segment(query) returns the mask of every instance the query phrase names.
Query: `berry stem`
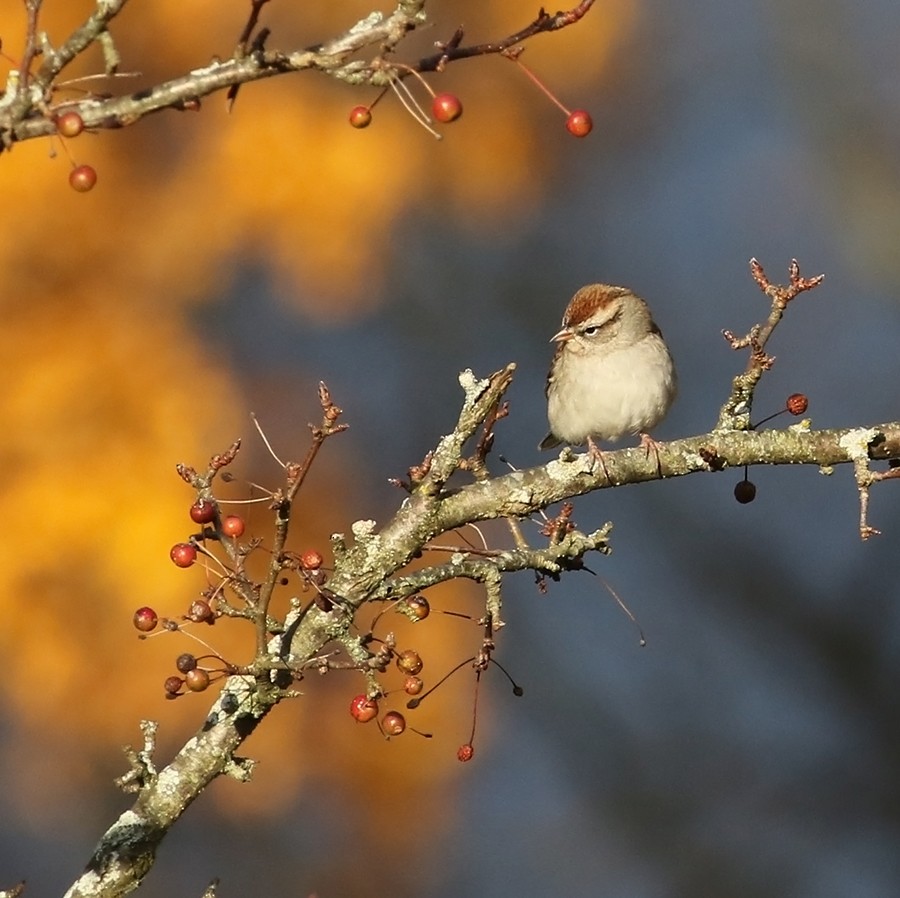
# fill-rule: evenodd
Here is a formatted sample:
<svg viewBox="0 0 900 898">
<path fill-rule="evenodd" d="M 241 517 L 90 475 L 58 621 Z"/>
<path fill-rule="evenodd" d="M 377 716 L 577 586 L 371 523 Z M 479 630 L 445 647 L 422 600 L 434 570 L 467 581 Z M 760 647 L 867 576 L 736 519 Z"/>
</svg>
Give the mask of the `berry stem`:
<svg viewBox="0 0 900 898">
<path fill-rule="evenodd" d="M 390 86 L 384 86 L 375 98 L 369 105 L 368 103 L 368 109 L 371 111 L 382 98 L 387 94 L 390 89 Z"/>
<path fill-rule="evenodd" d="M 568 116 L 571 115 L 571 111 L 556 97 L 530 69 L 516 57 L 509 56 L 522 70 L 543 93 L 560 109 Z"/>
<path fill-rule="evenodd" d="M 393 64 L 396 69 L 401 69 L 408 72 L 413 76 L 418 79 L 425 89 L 433 99 L 435 96 L 435 92 L 418 70 L 406 64 L 393 62 Z M 403 79 L 397 77 L 398 81 Z"/>
<path fill-rule="evenodd" d="M 413 118 L 417 121 L 433 136 L 438 140 L 442 140 L 442 135 L 438 133 L 435 129 L 431 127 L 431 120 L 417 102 L 408 88 L 401 79 L 394 77 L 390 82 L 390 86 L 394 91 L 401 103 Z"/>
</svg>

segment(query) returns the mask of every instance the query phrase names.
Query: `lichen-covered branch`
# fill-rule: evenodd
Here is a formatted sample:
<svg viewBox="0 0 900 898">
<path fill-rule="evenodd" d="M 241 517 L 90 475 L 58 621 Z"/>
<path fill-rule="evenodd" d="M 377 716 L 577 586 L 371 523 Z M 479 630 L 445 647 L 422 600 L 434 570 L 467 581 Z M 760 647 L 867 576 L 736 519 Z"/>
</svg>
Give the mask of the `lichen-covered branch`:
<svg viewBox="0 0 900 898">
<path fill-rule="evenodd" d="M 287 669 L 301 672 L 306 661 L 319 655 L 329 643 L 338 642 L 363 670 L 367 650 L 350 628 L 356 611 L 368 601 L 395 600 L 458 576 L 485 583 L 488 593 L 488 616 L 495 629 L 500 626 L 499 592 L 502 574 L 525 569 L 553 576 L 581 567 L 586 553 L 608 551 L 610 525 L 588 535 L 573 529 L 543 546 L 468 553 L 465 548 L 438 564 L 407 572 L 405 566 L 435 538 L 470 523 L 493 518 L 530 516 L 552 504 L 591 491 L 658 479 L 760 464 L 811 464 L 822 468 L 859 462 L 861 453 L 873 460 L 900 456 L 900 420 L 871 427 L 816 431 L 797 424 L 784 430 L 714 432 L 660 445 L 660 468 L 638 448 L 603 453 L 609 476 L 595 468 L 592 456 L 564 450 L 558 458 L 541 466 L 451 487 L 443 483 L 462 459 L 465 445 L 498 402 L 509 385 L 514 367 L 510 366 L 480 382 L 468 372 L 461 377 L 466 396 L 456 429 L 441 439 L 432 456 L 439 461 L 434 480 L 426 477 L 403 501 L 394 516 L 381 528 L 369 520 L 355 523 L 352 541 L 336 536 L 334 572 L 327 585 L 337 601 L 326 610 L 315 605 L 287 616 L 284 635 L 272 640 L 269 657 L 259 657 L 253 675 L 231 676 L 200 730 L 158 774 L 148 764 L 126 778 L 141 783 L 137 800 L 103 836 L 85 872 L 67 893 L 72 898 L 123 896 L 137 886 L 152 864 L 158 845 L 170 827 L 213 779 L 222 774 L 248 777 L 250 769 L 234 755 L 244 740 L 286 694 L 277 677 Z M 131 752 L 132 760 L 148 754 Z"/>
<path fill-rule="evenodd" d="M 250 762 L 237 759 L 234 753 L 281 697 L 279 691 L 272 687 L 262 687 L 250 677 L 234 677 L 229 679 L 199 731 L 188 740 L 172 761 L 157 773 L 146 771 L 136 800 L 131 808 L 124 812 L 102 837 L 84 871 L 66 893 L 66 898 L 111 898 L 125 895 L 137 888 L 153 864 L 158 846 L 173 824 L 211 781 L 222 774 L 249 779 Z"/>
</svg>

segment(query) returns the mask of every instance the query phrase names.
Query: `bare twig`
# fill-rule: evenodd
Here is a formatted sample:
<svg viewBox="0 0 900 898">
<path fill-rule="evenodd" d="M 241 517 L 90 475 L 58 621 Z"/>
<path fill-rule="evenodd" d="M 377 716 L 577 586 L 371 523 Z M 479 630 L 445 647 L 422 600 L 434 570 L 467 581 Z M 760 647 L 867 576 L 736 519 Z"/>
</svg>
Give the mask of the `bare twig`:
<svg viewBox="0 0 900 898">
<path fill-rule="evenodd" d="M 287 478 L 286 491 L 272 502 L 276 512 L 275 532 L 267 576 L 260 588 L 257 612 L 257 656 L 266 655 L 269 634 L 268 619 L 268 607 L 278 579 L 285 567 L 285 552 L 293 503 L 303 484 L 325 440 L 347 429 L 347 425 L 337 423 L 342 410 L 333 403 L 330 392 L 324 382 L 319 382 L 318 395 L 323 417 L 320 426 L 310 425 L 312 440 L 306 455 L 301 463 L 286 463 Z"/>
<path fill-rule="evenodd" d="M 262 7 L 270 0 L 251 0 L 251 12 L 239 38 L 234 57 L 238 59 L 247 55 L 249 41 L 258 22 Z M 228 90 L 226 98 L 227 111 L 231 112 L 241 84 L 233 84 Z M 264 34 L 260 33 L 254 41 L 254 49 L 262 51 L 269 29 L 263 29 Z"/>
<path fill-rule="evenodd" d="M 578 22 L 593 6 L 594 0 L 585 0 L 573 9 L 552 14 L 548 13 L 542 8 L 535 19 L 522 29 L 498 41 L 467 46 L 460 46 L 463 36 L 463 30 L 458 28 L 450 42 L 438 45 L 440 52 L 420 60 L 414 67 L 420 72 L 433 71 L 442 71 L 447 64 L 461 59 L 484 55 L 499 54 L 539 34 L 553 32 Z"/>
<path fill-rule="evenodd" d="M 788 303 L 801 293 L 813 289 L 823 281 L 824 275 L 808 278 L 801 278 L 797 259 L 792 260 L 789 269 L 789 285 L 772 285 L 761 265 L 755 258 L 750 260 L 751 275 L 759 287 L 771 301 L 770 314 L 764 323 L 754 325 L 745 337 L 738 337 L 727 329 L 722 332 L 732 349 L 750 348 L 750 353 L 745 371 L 734 378 L 730 394 L 720 411 L 716 431 L 749 429 L 753 398 L 756 387 L 764 372 L 770 369 L 776 360 L 764 351 L 768 341 L 781 320 Z"/>
</svg>

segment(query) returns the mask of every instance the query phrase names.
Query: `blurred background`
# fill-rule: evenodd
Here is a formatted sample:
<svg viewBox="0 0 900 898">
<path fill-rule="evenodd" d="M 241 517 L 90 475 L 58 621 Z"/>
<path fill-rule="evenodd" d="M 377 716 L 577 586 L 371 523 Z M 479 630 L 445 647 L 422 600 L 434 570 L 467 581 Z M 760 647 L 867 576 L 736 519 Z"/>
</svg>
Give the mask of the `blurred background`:
<svg viewBox="0 0 900 898">
<path fill-rule="evenodd" d="M 387 521 L 403 497 L 389 485 L 453 426 L 461 398 L 456 374 L 519 365 L 495 448 L 519 468 L 541 463 L 548 342 L 573 291 L 591 281 L 627 284 L 649 300 L 680 367 L 681 397 L 655 436 L 664 440 L 708 431 L 744 358 L 724 344 L 721 329 L 743 333 L 768 310 L 746 267 L 753 255 L 782 283 L 792 256 L 825 285 L 796 301 L 770 347 L 779 360 L 757 393 L 756 420 L 805 391 L 816 428 L 896 420 L 900 325 L 900 7 L 892 0 L 757 0 L 735 5 L 706 0 L 606 0 L 575 27 L 530 42 L 523 58 L 568 105 L 592 112 L 595 131 L 582 141 L 566 133 L 563 115 L 507 60 L 474 58 L 428 80 L 460 96 L 466 113 L 436 141 L 387 96 L 365 132 L 347 125 L 348 110 L 376 95 L 311 73 L 244 86 L 229 116 L 223 95 L 204 100 L 200 114 L 164 112 L 127 129 L 69 140 L 68 153 L 98 169 L 98 187 L 83 196 L 69 189 L 67 152 L 47 140 L 20 145 L 0 159 L 3 387 L 0 497 L 7 518 L 0 569 L 0 887 L 27 878 L 31 895 L 60 894 L 81 871 L 102 832 L 130 802 L 111 782 L 126 769 L 121 745 L 140 743 L 139 719 L 160 720 L 160 765 L 206 717 L 208 694 L 166 703 L 161 685 L 189 637 L 137 640 L 130 616 L 142 604 L 176 617 L 205 584 L 201 569 L 176 570 L 167 551 L 191 532 L 191 493 L 174 471 L 176 461 L 199 465 L 243 436 L 231 497 L 247 498 L 251 482 L 276 487 L 279 473 L 249 421 L 255 412 L 282 458 L 305 453 L 319 379 L 327 382 L 351 429 L 327 444 L 307 487 L 292 547 L 321 547 L 359 517 Z M 497 656 L 526 690 L 518 700 L 495 669 L 482 682 L 474 761 L 462 766 L 454 757 L 471 730 L 472 672 L 458 673 L 414 714 L 433 740 L 410 733 L 388 742 L 346 712 L 362 681 L 352 674 L 305 681 L 303 697 L 279 708 L 245 747 L 260 762 L 254 783 L 215 782 L 166 839 L 142 895 L 198 895 L 218 875 L 221 895 L 604 896 L 611 898 L 878 898 L 900 892 L 899 506 L 890 483 L 873 490 L 871 520 L 885 535 L 861 544 L 852 471 L 754 469 L 755 503 L 735 503 L 736 470 L 579 498 L 574 519 L 586 530 L 614 520 L 613 555 L 539 593 L 528 574 L 508 579 Z M 230 55 L 250 4 L 164 0 L 128 6 L 113 31 L 135 88 Z M 537 9 L 511 0 L 431 2 L 431 25 L 403 45 L 401 59 L 415 60 L 464 22 L 471 42 L 517 31 Z M 373 8 L 371 1 L 297 6 L 277 0 L 263 8 L 271 47 L 294 48 L 337 33 Z M 469 622 L 435 614 L 398 637 L 422 653 L 430 682 L 478 649 L 481 633 Z M 89 13 L 92 4 L 45 0 L 42 25 L 57 43 Z M 223 655 L 244 661 L 253 640 L 236 622 L 201 631 Z M 449 586 L 429 596 L 437 609 L 478 612 L 479 591 Z M 25 14 L 7 3 L 0 12 L 4 53 L 20 54 Z M 246 512 L 251 533 L 268 540 L 268 513 L 259 505 Z M 646 647 L 603 584 L 626 602 L 646 635 Z M 73 77 L 100 70 L 99 54 L 72 70 Z"/>
</svg>

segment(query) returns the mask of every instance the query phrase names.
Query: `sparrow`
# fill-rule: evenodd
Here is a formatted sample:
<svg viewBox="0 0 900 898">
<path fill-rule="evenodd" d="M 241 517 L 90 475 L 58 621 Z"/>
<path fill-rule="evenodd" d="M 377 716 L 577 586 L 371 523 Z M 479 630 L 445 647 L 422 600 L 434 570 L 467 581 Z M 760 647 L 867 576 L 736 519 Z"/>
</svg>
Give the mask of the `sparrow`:
<svg viewBox="0 0 900 898">
<path fill-rule="evenodd" d="M 547 379 L 546 391 L 550 432 L 538 446 L 542 450 L 554 448 L 562 443 L 579 445 L 587 442 L 589 450 L 606 471 L 601 452 L 594 441 L 616 442 L 629 435 L 640 435 L 645 452 L 655 451 L 659 470 L 658 448 L 649 433 L 666 415 L 676 395 L 677 378 L 672 357 L 645 301 L 626 287 L 595 284 L 580 288 L 567 305 L 559 331 L 550 339 L 557 344 Z"/>
</svg>

